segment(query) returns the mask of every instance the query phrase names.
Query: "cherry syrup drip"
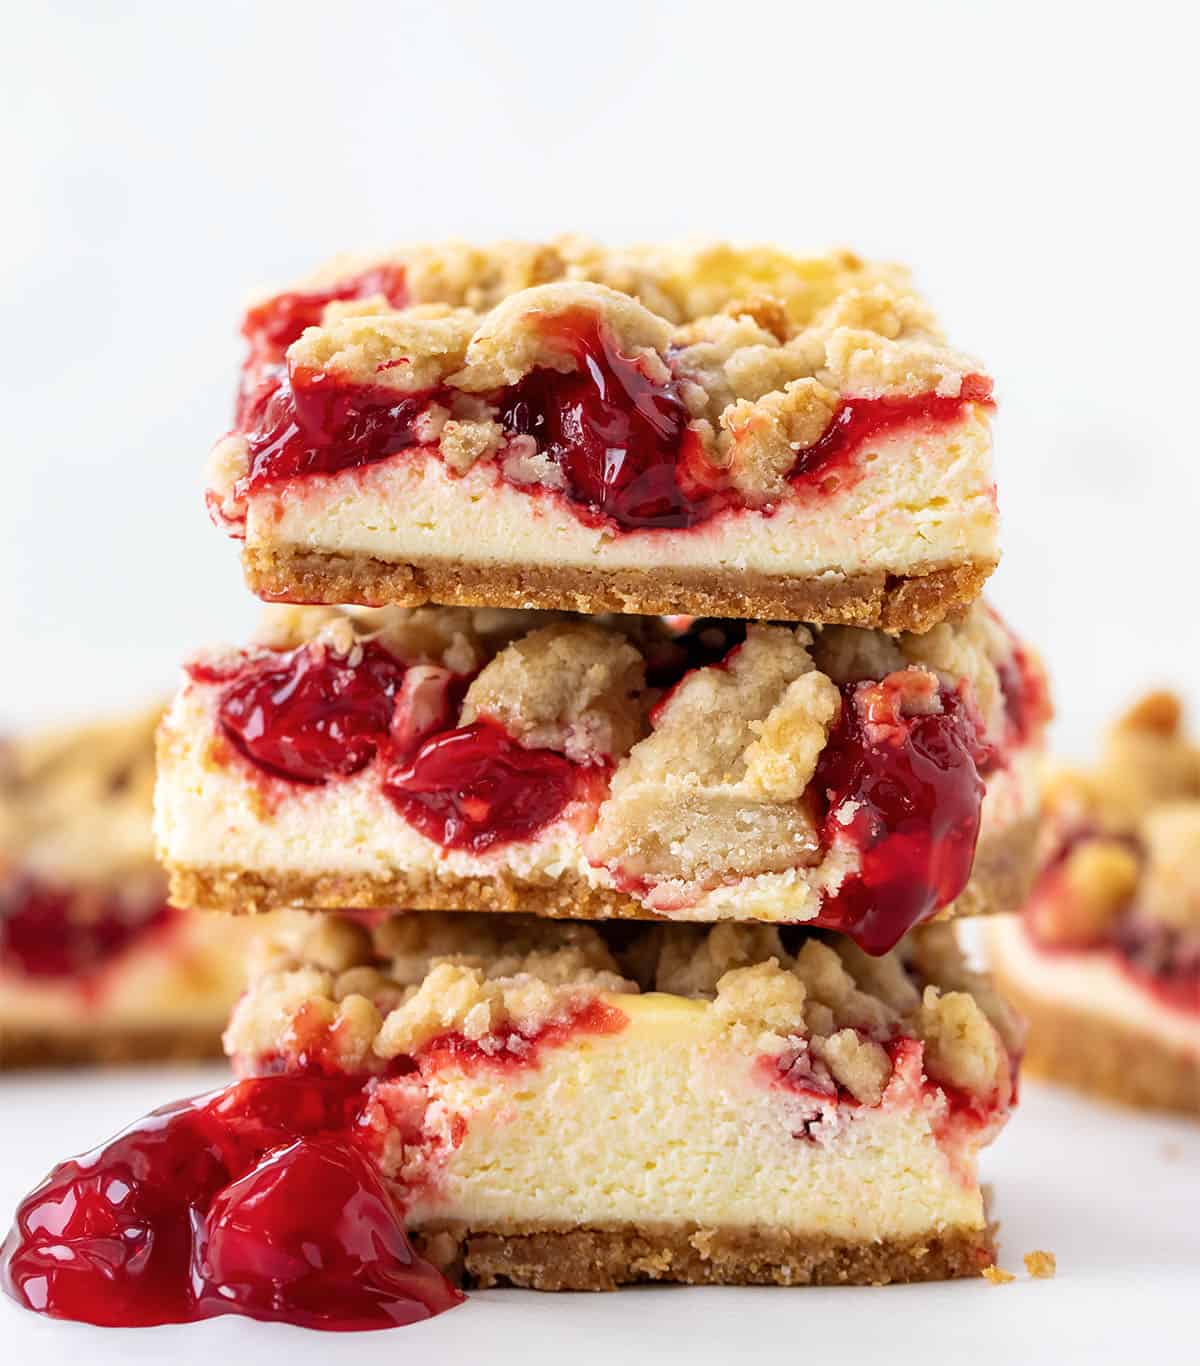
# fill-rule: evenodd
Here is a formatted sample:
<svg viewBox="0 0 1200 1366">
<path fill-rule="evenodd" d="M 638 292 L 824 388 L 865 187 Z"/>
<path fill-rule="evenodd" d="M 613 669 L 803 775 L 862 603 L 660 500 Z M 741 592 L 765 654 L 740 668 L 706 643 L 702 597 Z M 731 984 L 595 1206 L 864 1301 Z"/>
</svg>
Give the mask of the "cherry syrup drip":
<svg viewBox="0 0 1200 1366">
<path fill-rule="evenodd" d="M 533 370 L 501 397 L 499 421 L 509 433 L 534 437 L 540 452 L 556 462 L 566 479 L 565 496 L 598 520 L 626 530 L 649 528 L 686 528 L 708 519 L 732 500 L 717 472 L 708 473 L 695 437 L 686 429 L 690 416 L 673 378 L 650 378 L 644 361 L 621 354 L 608 327 L 591 312 L 576 310 L 543 321 L 542 327 L 576 363 L 575 371 L 565 374 L 549 369 Z"/>
<path fill-rule="evenodd" d="M 409 760 L 391 767 L 384 777 L 384 791 L 408 824 L 446 849 L 465 849 L 477 854 L 498 845 L 529 839 L 556 819 L 580 790 L 585 771 L 553 750 L 523 748 L 497 724 L 484 720 L 434 736 L 425 742 Z"/>
<path fill-rule="evenodd" d="M 223 690 L 217 709 L 224 734 L 242 754 L 271 775 L 317 786 L 334 777 L 348 777 L 367 766 L 386 742 L 392 725 L 396 696 L 406 673 L 405 666 L 375 641 L 360 646 L 361 656 L 355 663 L 322 644 L 310 643 L 255 664 Z"/>
<path fill-rule="evenodd" d="M 241 430 L 252 406 L 264 397 L 263 390 L 273 390 L 282 374 L 285 351 L 308 327 L 320 324 L 325 306 L 331 302 L 365 298 L 381 293 L 393 307 L 402 308 L 408 300 L 404 266 L 384 264 L 324 290 L 294 291 L 276 295 L 251 308 L 244 317 L 241 331 L 248 345 L 235 413 L 235 425 Z"/>
<path fill-rule="evenodd" d="M 292 1075 L 241 1081 L 220 1092 L 158 1109 L 100 1149 L 61 1164 L 20 1204 L 12 1230 L 0 1248 L 0 1284 L 21 1306 L 54 1317 L 124 1327 L 187 1322 L 232 1313 L 326 1330 L 347 1331 L 387 1328 L 423 1320 L 457 1305 L 463 1297 L 413 1250 L 390 1192 L 361 1148 L 359 1117 L 372 1084 L 353 1077 L 324 1078 Z"/>
<path fill-rule="evenodd" d="M 1114 946 L 1124 969 L 1143 989 L 1147 990 L 1163 1004 L 1185 1013 L 1200 1014 L 1200 932 L 1173 927 L 1133 913 L 1119 920 L 1114 929 Z"/>
<path fill-rule="evenodd" d="M 979 828 L 984 783 L 979 775 L 991 754 L 979 737 L 973 714 L 958 692 L 939 687 L 940 713 L 904 715 L 902 705 L 912 671 L 902 671 L 879 682 L 844 685 L 842 710 L 819 760 L 813 786 L 828 801 L 822 829 L 826 847 L 849 841 L 859 849 L 860 866 L 824 904 L 817 924 L 850 934 L 866 952 L 878 955 L 888 951 L 912 928 L 959 895 L 969 879 Z"/>
<path fill-rule="evenodd" d="M 863 445 L 904 427 L 921 423 L 944 424 L 957 420 L 968 403 L 992 407 L 992 382 L 987 376 L 972 374 L 964 377 L 959 396 L 947 397 L 931 393 L 893 397 L 850 397 L 842 401 L 829 427 L 817 442 L 800 452 L 788 478 L 793 485 L 820 484 L 845 465 Z"/>
<path fill-rule="evenodd" d="M 105 897 L 24 877 L 0 893 L 0 966 L 10 966 L 26 977 L 44 979 L 68 979 L 85 982 L 146 935 L 159 932 L 176 918 L 176 912 L 164 902 L 153 905 L 146 913 L 134 915 L 118 894 Z"/>
</svg>

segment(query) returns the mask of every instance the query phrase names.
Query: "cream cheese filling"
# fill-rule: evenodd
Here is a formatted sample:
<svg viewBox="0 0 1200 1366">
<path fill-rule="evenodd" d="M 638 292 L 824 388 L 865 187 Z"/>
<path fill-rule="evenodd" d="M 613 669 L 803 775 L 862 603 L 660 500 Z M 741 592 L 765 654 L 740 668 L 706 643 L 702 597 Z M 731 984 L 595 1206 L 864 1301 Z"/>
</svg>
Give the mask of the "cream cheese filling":
<svg viewBox="0 0 1200 1366">
<path fill-rule="evenodd" d="M 898 1071 L 878 1107 L 830 1103 L 769 1084 L 751 1042 L 713 1030 L 706 1003 L 653 994 L 610 999 L 631 1021 L 619 1034 L 580 1036 L 542 1053 L 536 1066 L 509 1071 L 448 1067 L 427 1078 L 430 1123 L 454 1114 L 467 1121 L 462 1143 L 438 1164 L 429 1182 L 416 1185 L 406 1216 L 411 1228 L 461 1220 L 478 1228 L 639 1224 L 768 1229 L 859 1241 L 909 1237 L 949 1227 L 982 1228 L 986 1218 L 975 1174 L 975 1155 L 990 1130 L 943 1148 L 935 1132 L 945 1104 Z"/>
<path fill-rule="evenodd" d="M 1017 917 L 1004 917 L 991 921 L 986 928 L 986 941 L 991 963 L 1019 984 L 1022 990 L 1050 1005 L 1120 1023 L 1151 1036 L 1194 1057 L 1200 1064 L 1200 1013 L 1192 1014 L 1166 1006 L 1124 972 L 1108 953 L 1098 952 L 1042 951 L 1034 945 Z"/>
<path fill-rule="evenodd" d="M 617 882 L 610 870 L 590 864 L 584 848 L 590 813 L 577 805 L 534 837 L 478 854 L 459 849 L 445 849 L 410 826 L 381 791 L 377 766 L 319 788 L 290 787 L 273 804 L 264 799 L 261 785 L 237 762 L 218 764 L 210 757 L 211 741 L 218 732 L 215 686 L 188 683 L 167 712 L 155 800 L 155 831 L 161 858 L 175 868 L 237 868 L 266 875 L 357 875 L 384 881 L 399 875 L 456 878 L 493 878 L 501 874 L 540 884 L 570 875 L 595 888 L 615 889 Z M 833 846 L 816 866 L 748 877 L 706 891 L 680 911 L 683 918 L 700 922 L 728 918 L 802 922 L 816 917 L 823 902 L 859 864 L 856 849 Z M 1033 757 L 1017 753 L 1009 766 L 990 775 L 983 803 L 980 839 L 994 838 L 1034 808 Z M 655 904 L 652 891 L 644 904 Z"/>
<path fill-rule="evenodd" d="M 997 522 L 987 411 L 973 404 L 956 421 L 886 432 L 857 453 L 860 476 L 839 491 L 796 488 L 769 515 L 745 509 L 683 531 L 615 532 L 585 525 L 559 497 L 531 494 L 503 480 L 495 462 L 482 461 L 457 478 L 437 456 L 409 452 L 374 465 L 258 490 L 247 499 L 246 544 L 396 561 L 433 560 L 568 566 L 598 570 L 665 567 L 812 576 L 907 572 L 971 560 L 989 562 L 998 559 Z"/>
</svg>

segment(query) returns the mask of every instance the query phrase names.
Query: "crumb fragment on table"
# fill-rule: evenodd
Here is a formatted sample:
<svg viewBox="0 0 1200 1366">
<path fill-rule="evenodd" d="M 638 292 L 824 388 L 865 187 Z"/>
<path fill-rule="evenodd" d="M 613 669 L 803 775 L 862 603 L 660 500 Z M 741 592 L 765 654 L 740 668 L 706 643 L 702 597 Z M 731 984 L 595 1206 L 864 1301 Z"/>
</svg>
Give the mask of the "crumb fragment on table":
<svg viewBox="0 0 1200 1366">
<path fill-rule="evenodd" d="M 982 1269 L 981 1275 L 994 1285 L 1008 1284 L 1016 1279 L 1014 1275 L 993 1264 Z"/>
<path fill-rule="evenodd" d="M 1048 1279 L 1055 1276 L 1057 1267 L 1056 1258 L 1053 1253 L 1042 1250 L 1034 1250 L 1024 1255 L 1024 1263 L 1027 1271 L 1032 1278 L 1039 1279 Z"/>
</svg>

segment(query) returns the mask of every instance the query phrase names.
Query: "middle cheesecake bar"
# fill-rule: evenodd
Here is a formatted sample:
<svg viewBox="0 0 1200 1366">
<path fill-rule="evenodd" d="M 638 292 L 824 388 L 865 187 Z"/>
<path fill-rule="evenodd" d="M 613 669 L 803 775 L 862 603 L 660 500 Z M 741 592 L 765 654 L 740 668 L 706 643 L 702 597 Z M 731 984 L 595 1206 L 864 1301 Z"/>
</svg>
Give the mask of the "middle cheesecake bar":
<svg viewBox="0 0 1200 1366">
<path fill-rule="evenodd" d="M 212 650 L 196 656 L 160 730 L 156 830 L 176 905 L 225 910 L 394 908 L 539 912 L 550 916 L 801 922 L 847 932 L 872 953 L 887 951 L 914 925 L 941 913 L 1013 909 L 1027 888 L 1036 800 L 1033 770 L 1049 705 L 1040 666 L 987 606 L 981 605 L 923 635 L 892 636 L 865 629 L 628 616 L 607 618 L 454 608 L 362 610 L 276 609 L 249 648 Z"/>
</svg>

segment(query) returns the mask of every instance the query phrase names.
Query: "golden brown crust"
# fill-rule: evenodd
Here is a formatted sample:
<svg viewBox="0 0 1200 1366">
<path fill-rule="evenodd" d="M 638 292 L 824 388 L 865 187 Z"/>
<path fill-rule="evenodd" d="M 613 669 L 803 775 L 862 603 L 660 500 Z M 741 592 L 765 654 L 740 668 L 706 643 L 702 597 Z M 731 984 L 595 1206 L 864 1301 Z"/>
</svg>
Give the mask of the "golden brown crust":
<svg viewBox="0 0 1200 1366">
<path fill-rule="evenodd" d="M 625 1284 L 660 1281 L 689 1284 L 862 1285 L 931 1281 L 978 1276 L 996 1255 L 990 1228 L 954 1228 L 904 1239 L 854 1242 L 819 1234 L 802 1235 L 770 1230 L 702 1229 L 695 1226 L 659 1229 L 629 1225 L 610 1229 L 596 1228 L 487 1230 L 455 1228 L 419 1231 L 413 1238 L 419 1251 L 464 1285 L 484 1288 L 506 1285 L 549 1291 L 572 1290 L 609 1291 Z"/>
<path fill-rule="evenodd" d="M 1030 1025 L 1022 1066 L 1023 1074 L 1049 1079 L 1124 1105 L 1200 1115 L 1200 1060 L 1151 1034 L 1105 1016 L 1099 1012 L 1083 1011 L 1048 1002 L 1024 989 L 1020 978 L 1005 970 L 1002 961 L 992 969 L 999 987 Z"/>
<path fill-rule="evenodd" d="M 598 613 L 674 614 L 794 621 L 922 632 L 975 601 L 996 564 L 991 561 L 971 561 L 935 568 L 919 576 L 896 577 L 878 573 L 798 579 L 734 570 L 618 570 L 490 564 L 444 560 L 390 562 L 371 557 L 278 547 L 248 546 L 241 553 L 247 584 L 256 595 L 271 602 L 416 606 L 428 603 L 464 606 L 516 607 Z"/>
<path fill-rule="evenodd" d="M 0 1070 L 49 1066 L 134 1063 L 160 1061 L 187 1061 L 219 1058 L 221 1054 L 221 1026 L 207 1028 L 175 1026 L 135 1029 L 93 1029 L 86 1033 L 14 1026 L 0 1027 Z"/>
<path fill-rule="evenodd" d="M 658 914 L 620 891 L 594 887 L 572 873 L 538 882 L 517 880 L 504 871 L 487 878 L 434 877 L 424 871 L 377 878 L 362 874 L 258 873 L 232 867 L 194 867 L 168 864 L 171 903 L 184 908 L 242 913 L 254 913 L 282 909 L 337 910 L 358 909 L 514 912 L 578 919 L 632 919 L 680 922 L 687 916 Z M 991 914 L 1015 910 L 1021 904 L 1032 870 L 1033 822 L 1022 822 L 980 843 L 970 883 L 946 914 Z"/>
</svg>

